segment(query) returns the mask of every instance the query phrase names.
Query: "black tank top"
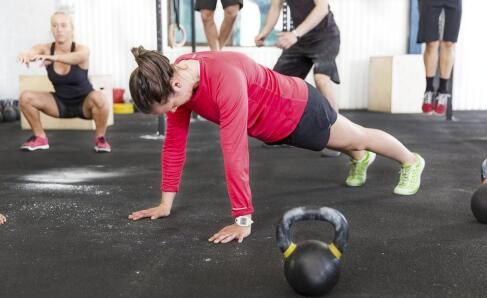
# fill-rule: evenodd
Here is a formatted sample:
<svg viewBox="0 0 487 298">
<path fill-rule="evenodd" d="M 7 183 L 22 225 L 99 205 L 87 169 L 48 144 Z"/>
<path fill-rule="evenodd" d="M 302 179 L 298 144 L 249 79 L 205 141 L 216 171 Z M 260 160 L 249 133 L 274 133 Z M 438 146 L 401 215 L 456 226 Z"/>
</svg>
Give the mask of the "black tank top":
<svg viewBox="0 0 487 298">
<path fill-rule="evenodd" d="M 339 35 L 339 31 L 338 27 L 335 22 L 333 14 L 329 6 L 329 11 L 328 15 L 317 25 L 310 31 L 302 37 L 302 41 L 317 41 L 321 40 L 325 37 Z M 295 28 L 301 24 L 311 12 L 315 6 L 314 0 L 286 0 L 291 12 L 291 17 Z"/>
<path fill-rule="evenodd" d="M 53 85 L 55 90 L 55 94 L 61 99 L 70 100 L 70 99 L 74 100 L 86 97 L 93 89 L 91 84 L 88 79 L 88 70 L 83 69 L 78 66 L 80 65 L 71 65 L 70 70 L 67 74 L 61 75 L 55 72 L 54 67 L 54 63 L 52 63 L 46 67 L 49 80 L 51 81 Z M 51 55 L 54 55 L 55 49 L 55 44 L 56 43 L 52 42 L 50 51 Z M 71 52 L 75 51 L 75 43 L 73 42 L 71 46 Z"/>
</svg>

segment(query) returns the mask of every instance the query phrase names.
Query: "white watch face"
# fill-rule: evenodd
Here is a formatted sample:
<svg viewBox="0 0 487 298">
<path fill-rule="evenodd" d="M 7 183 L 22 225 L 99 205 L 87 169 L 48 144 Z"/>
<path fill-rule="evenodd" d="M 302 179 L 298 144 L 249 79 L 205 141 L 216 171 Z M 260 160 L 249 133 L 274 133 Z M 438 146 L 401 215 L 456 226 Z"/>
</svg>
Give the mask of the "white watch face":
<svg viewBox="0 0 487 298">
<path fill-rule="evenodd" d="M 250 226 L 253 222 L 250 217 L 244 216 L 239 216 L 241 217 L 237 217 L 235 220 L 236 223 L 241 226 Z"/>
</svg>

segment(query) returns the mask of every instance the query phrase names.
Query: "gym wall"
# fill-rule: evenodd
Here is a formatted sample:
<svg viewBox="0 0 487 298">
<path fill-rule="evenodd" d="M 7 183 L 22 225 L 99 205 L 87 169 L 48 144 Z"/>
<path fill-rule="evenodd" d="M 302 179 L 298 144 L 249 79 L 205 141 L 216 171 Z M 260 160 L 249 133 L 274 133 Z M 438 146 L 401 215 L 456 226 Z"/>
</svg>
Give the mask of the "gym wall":
<svg viewBox="0 0 487 298">
<path fill-rule="evenodd" d="M 18 96 L 18 75 L 23 74 L 43 74 L 45 70 L 34 67 L 27 69 L 15 63 L 17 53 L 30 47 L 35 44 L 52 40 L 49 31 L 49 17 L 56 7 L 69 7 L 74 11 L 75 32 L 77 41 L 88 45 L 91 49 L 90 74 L 112 74 L 114 86 L 127 88 L 129 75 L 135 64 L 129 50 L 131 46 L 142 45 L 148 48 L 156 48 L 156 23 L 155 0 L 105 0 L 101 1 L 89 0 L 18 0 L 14 1 L 0 1 L 0 15 L 4 21 L 0 31 L 0 52 L 0 98 Z M 368 64 L 371 56 L 388 56 L 405 54 L 407 46 L 408 26 L 409 0 L 330 0 L 334 12 L 342 35 L 341 53 L 338 58 L 342 84 L 336 87 L 341 109 L 358 109 L 367 107 Z M 487 89 L 483 88 L 483 70 L 487 68 L 487 58 L 483 57 L 487 50 L 487 41 L 481 37 L 483 28 L 487 28 L 487 19 L 480 14 L 487 9 L 487 1 L 464 0 L 462 25 L 457 50 L 457 58 L 454 73 L 454 109 L 487 109 Z M 265 65 L 272 66 L 281 51 L 273 47 L 261 48 L 241 47 L 226 49 L 242 51 Z M 172 58 L 191 50 L 189 47 L 170 49 L 164 44 L 165 53 Z M 167 20 L 166 16 L 167 0 L 162 0 L 163 14 L 163 36 L 167 37 Z"/>
</svg>

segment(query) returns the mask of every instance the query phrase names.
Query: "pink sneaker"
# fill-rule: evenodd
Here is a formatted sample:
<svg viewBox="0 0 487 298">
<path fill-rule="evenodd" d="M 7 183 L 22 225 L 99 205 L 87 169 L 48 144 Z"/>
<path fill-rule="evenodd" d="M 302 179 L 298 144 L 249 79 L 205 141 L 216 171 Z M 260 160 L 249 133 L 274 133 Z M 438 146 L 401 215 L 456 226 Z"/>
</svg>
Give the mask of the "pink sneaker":
<svg viewBox="0 0 487 298">
<path fill-rule="evenodd" d="M 97 152 L 111 152 L 111 147 L 106 138 L 107 137 L 102 136 L 101 137 L 97 137 L 95 141 L 95 145 L 94 150 Z"/>
<path fill-rule="evenodd" d="M 49 146 L 47 137 L 32 136 L 23 144 L 19 147 L 23 150 L 30 151 L 40 150 L 40 149 L 44 150 L 49 149 Z"/>
</svg>

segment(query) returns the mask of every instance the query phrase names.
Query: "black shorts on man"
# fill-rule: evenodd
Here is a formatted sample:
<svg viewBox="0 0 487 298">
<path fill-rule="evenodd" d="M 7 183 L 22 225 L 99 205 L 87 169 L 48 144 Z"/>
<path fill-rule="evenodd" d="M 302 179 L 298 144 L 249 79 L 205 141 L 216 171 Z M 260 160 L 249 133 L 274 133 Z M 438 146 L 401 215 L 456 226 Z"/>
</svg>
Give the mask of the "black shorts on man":
<svg viewBox="0 0 487 298">
<path fill-rule="evenodd" d="M 214 11 L 216 10 L 217 0 L 195 0 L 195 4 L 194 8 L 197 12 L 203 9 Z M 243 6 L 243 0 L 220 0 L 222 4 L 223 9 L 224 9 L 229 6 L 239 4 L 241 10 Z"/>
<path fill-rule="evenodd" d="M 462 0 L 421 0 L 419 5 L 420 15 L 420 20 L 418 34 L 418 43 L 430 42 L 442 40 L 457 43 L 460 28 L 462 13 Z M 440 32 L 440 16 L 443 10 L 445 15 L 443 32 Z"/>
</svg>

